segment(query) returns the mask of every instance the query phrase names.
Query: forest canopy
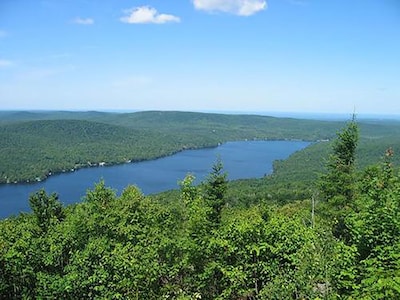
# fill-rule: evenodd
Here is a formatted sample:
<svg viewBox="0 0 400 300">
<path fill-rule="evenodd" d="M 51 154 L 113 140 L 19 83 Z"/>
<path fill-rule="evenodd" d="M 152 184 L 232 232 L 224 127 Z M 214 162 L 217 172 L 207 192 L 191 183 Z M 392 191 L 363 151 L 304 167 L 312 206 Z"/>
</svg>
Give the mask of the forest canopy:
<svg viewBox="0 0 400 300">
<path fill-rule="evenodd" d="M 28 182 L 45 179 L 52 174 L 68 171 L 72 169 L 97 166 L 101 163 L 108 165 L 146 160 L 167 156 L 182 150 L 216 146 L 227 141 L 250 140 L 305 140 L 310 141 L 331 140 L 344 123 L 337 121 L 306 120 L 252 115 L 236 115 L 201 113 L 149 111 L 132 113 L 78 112 L 0 112 L 0 183 Z M 368 164 L 377 162 L 384 151 L 389 147 L 400 148 L 400 121 L 382 121 L 366 120 L 359 123 L 361 130 L 359 150 L 363 158 L 362 163 Z M 317 147 L 319 157 L 330 148 L 326 143 Z"/>
<path fill-rule="evenodd" d="M 208 178 L 198 186 L 193 185 L 193 176 L 189 175 L 180 182 L 180 191 L 152 196 L 144 196 L 138 187 L 128 186 L 119 197 L 102 180 L 88 191 L 83 202 L 72 206 L 62 207 L 56 194 L 48 195 L 43 189 L 32 195 L 30 201 L 33 212 L 0 221 L 0 298 L 13 299 L 23 298 L 78 299 L 100 298 L 119 299 L 399 299 L 400 293 L 400 175 L 393 159 L 396 155 L 391 147 L 383 152 L 380 162 L 361 169 L 357 167 L 357 147 L 359 143 L 358 125 L 354 121 L 348 123 L 338 134 L 331 147 L 325 163 L 325 173 L 308 181 L 313 193 L 302 193 L 303 186 L 293 181 L 270 177 L 262 179 L 252 188 L 250 182 L 227 183 L 222 161 L 216 162 Z M 273 193 L 274 187 L 280 189 L 286 193 Z M 284 195 L 291 195 L 291 199 L 283 201 Z"/>
</svg>

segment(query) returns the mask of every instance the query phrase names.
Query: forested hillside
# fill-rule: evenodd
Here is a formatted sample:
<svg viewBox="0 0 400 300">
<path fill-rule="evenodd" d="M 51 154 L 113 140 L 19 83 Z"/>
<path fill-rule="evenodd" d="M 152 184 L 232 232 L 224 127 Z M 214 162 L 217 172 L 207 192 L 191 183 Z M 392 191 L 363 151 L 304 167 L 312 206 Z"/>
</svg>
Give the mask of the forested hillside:
<svg viewBox="0 0 400 300">
<path fill-rule="evenodd" d="M 190 139 L 186 136 L 166 132 L 162 134 L 158 133 L 154 130 L 129 128 L 97 122 L 80 120 L 44 120 L 22 122 L 0 126 L 0 139 L 2 140 L 0 148 L 0 182 L 28 181 L 38 179 L 42 180 L 52 173 L 63 172 L 78 168 L 95 166 L 102 162 L 108 165 L 130 161 L 139 161 L 169 155 L 185 148 L 207 147 L 218 144 L 218 140 L 213 137 L 200 136 Z"/>
<path fill-rule="evenodd" d="M 45 179 L 48 175 L 77 168 L 95 166 L 101 163 L 112 164 L 158 158 L 186 149 L 216 146 L 220 143 L 237 140 L 255 139 L 266 140 L 298 139 L 313 141 L 332 139 L 344 122 L 304 120 L 251 115 L 233 115 L 179 112 L 164 112 L 154 111 L 123 114 L 98 112 L 0 112 L 0 183 L 22 182 Z M 400 122 L 369 122 L 360 122 L 362 141 L 360 151 L 363 157 L 368 157 L 368 163 L 372 161 L 376 162 L 384 149 L 390 146 L 396 148 L 400 143 Z M 318 147 L 322 152 L 315 154 L 320 156 L 328 149 L 324 144 Z M 312 160 L 311 164 L 315 167 L 320 160 Z"/>
<path fill-rule="evenodd" d="M 307 189 L 313 189 L 312 194 L 291 192 L 293 185 L 299 187 L 300 178 L 296 174 L 297 168 L 304 168 L 296 157 L 276 164 L 276 174 L 254 182 L 248 181 L 228 183 L 220 161 L 216 162 L 207 180 L 198 186 L 193 186 L 193 177 L 189 175 L 180 183 L 180 191 L 145 197 L 137 187 L 128 186 L 119 198 L 104 182 L 97 183 L 87 194 L 83 203 L 63 208 L 56 194 L 49 195 L 44 191 L 38 191 L 29 198 L 33 213 L 0 221 L 0 298 L 9 299 L 276 299 L 400 299 L 400 175 L 393 148 L 383 151 L 379 162 L 364 169 L 359 144 L 359 126 L 351 121 L 338 134 L 336 139 L 330 143 L 318 144 L 296 154 L 312 166 L 322 164 L 325 173 L 307 179 Z M 329 148 L 322 160 L 315 153 L 321 154 L 321 144 Z M 289 166 L 294 172 L 293 178 L 283 179 L 290 174 L 283 171 Z M 284 200 L 285 194 L 274 193 L 274 186 L 293 198 Z M 250 196 L 249 191 L 259 192 Z M 271 182 L 267 186 L 260 183 Z"/>
</svg>

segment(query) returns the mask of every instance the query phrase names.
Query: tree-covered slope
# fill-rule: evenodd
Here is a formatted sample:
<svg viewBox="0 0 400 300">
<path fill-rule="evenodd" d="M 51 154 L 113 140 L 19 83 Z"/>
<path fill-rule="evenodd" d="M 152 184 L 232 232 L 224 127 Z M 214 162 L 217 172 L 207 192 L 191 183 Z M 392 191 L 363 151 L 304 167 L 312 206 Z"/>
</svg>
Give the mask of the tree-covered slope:
<svg viewBox="0 0 400 300">
<path fill-rule="evenodd" d="M 116 115 L 120 114 L 115 113 L 92 111 L 0 111 L 0 124 L 6 124 L 22 122 L 27 121 L 52 120 L 91 120 L 93 121 L 104 120 L 111 117 L 112 119 Z"/>
<path fill-rule="evenodd" d="M 9 182 L 31 180 L 38 178 L 43 179 L 50 173 L 59 172 L 76 168 L 92 166 L 101 163 L 112 164 L 130 161 L 138 161 L 168 155 L 184 148 L 201 147 L 214 145 L 218 142 L 210 138 L 197 137 L 194 142 L 177 135 L 160 134 L 152 130 L 128 128 L 103 123 L 79 120 L 44 120 L 22 122 L 0 126 L 0 182 Z"/>
<path fill-rule="evenodd" d="M 167 112 L 157 111 L 129 113 L 81 112 L 0 112 L 0 183 L 44 179 L 48 174 L 85 166 L 95 165 L 104 162 L 108 164 L 122 163 L 131 160 L 151 159 L 171 154 L 184 149 L 214 146 L 227 141 L 254 139 L 273 139 L 282 140 L 286 139 L 319 140 L 330 140 L 343 125 L 343 122 L 308 120 L 251 115 L 235 115 L 181 112 Z M 382 146 L 394 145 L 398 142 L 394 137 L 400 136 L 400 122 L 391 121 L 386 122 L 371 121 L 359 123 L 366 148 L 359 149 L 363 156 L 375 152 L 375 160 L 383 151 Z M 304 155 L 323 155 L 326 149 L 323 145 L 311 150 L 314 154 L 305 153 Z M 315 170 L 312 157 L 309 166 L 304 170 Z M 303 176 L 294 172 L 290 176 Z M 301 160 L 304 164 L 308 160 Z"/>
<path fill-rule="evenodd" d="M 124 114 L 89 112 L 12 112 L 8 114 L 2 113 L 3 123 L 0 127 L 0 183 L 32 180 L 45 178 L 48 174 L 101 163 L 111 164 L 155 158 L 171 154 L 184 149 L 215 146 L 220 143 L 232 140 L 255 139 L 275 139 L 294 138 L 311 139 L 329 135 L 329 130 L 323 134 L 313 131 L 302 131 L 293 125 L 304 121 L 286 120 L 280 121 L 273 118 L 253 116 L 236 116 L 173 112 L 155 112 Z"/>
<path fill-rule="evenodd" d="M 357 173 L 355 167 L 358 133 L 353 123 L 338 136 L 326 160 L 326 174 L 313 182 L 320 195 L 275 203 L 256 195 L 254 201 L 246 207 L 228 202 L 233 184 L 228 186 L 219 161 L 215 164 L 212 173 L 201 186 L 193 186 L 193 178 L 189 175 L 181 182 L 181 189 L 165 199 L 166 193 L 154 197 L 144 196 L 137 187 L 128 186 L 119 198 L 103 181 L 87 192 L 84 202 L 63 208 L 55 195 L 47 195 L 45 191 L 38 191 L 29 198 L 33 212 L 0 221 L 0 298 L 11 299 L 266 299 L 400 299 L 400 175 L 394 164 L 392 150 L 386 151 L 381 162 Z"/>
<path fill-rule="evenodd" d="M 313 120 L 307 120 L 288 118 L 279 118 L 267 116 L 249 115 L 239 115 L 191 112 L 165 111 L 147 111 L 127 114 L 122 114 L 118 117 L 108 118 L 105 122 L 133 128 L 151 128 L 157 130 L 172 132 L 178 132 L 181 134 L 205 134 L 215 136 L 222 141 L 250 139 L 299 139 L 308 140 L 329 139 L 334 137 L 336 132 L 342 126 L 343 122 L 333 122 Z"/>
<path fill-rule="evenodd" d="M 317 190 L 316 181 L 326 170 L 325 166 L 332 146 L 332 142 L 322 142 L 320 143 L 315 143 L 300 151 L 296 152 L 285 160 L 278 160 L 274 162 L 274 170 L 272 174 L 263 178 L 238 180 L 230 183 L 231 188 L 228 192 L 228 202 L 233 204 L 247 207 L 255 203 L 262 201 L 270 203 L 286 203 L 294 200 L 309 199 Z M 400 153 L 400 135 L 399 137 L 371 139 L 362 138 L 356 152 L 356 170 L 360 172 L 370 165 L 378 163 L 382 158 L 386 150 L 390 148 L 396 153 Z M 400 155 L 394 155 L 393 160 L 394 164 L 400 166 Z"/>
</svg>

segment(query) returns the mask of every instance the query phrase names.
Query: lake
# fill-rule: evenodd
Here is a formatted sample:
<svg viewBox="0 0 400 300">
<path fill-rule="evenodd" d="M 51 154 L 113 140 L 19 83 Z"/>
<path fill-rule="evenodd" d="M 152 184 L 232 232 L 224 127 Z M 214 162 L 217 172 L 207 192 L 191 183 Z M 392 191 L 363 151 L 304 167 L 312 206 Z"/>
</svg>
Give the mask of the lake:
<svg viewBox="0 0 400 300">
<path fill-rule="evenodd" d="M 212 166 L 219 156 L 224 164 L 224 169 L 228 174 L 228 180 L 251 178 L 258 178 L 272 173 L 272 165 L 274 160 L 285 159 L 291 154 L 308 146 L 310 142 L 298 141 L 242 141 L 240 142 L 228 142 L 218 147 L 194 150 L 186 150 L 171 156 L 143 162 L 124 164 L 106 167 L 100 167 L 81 169 L 74 172 L 55 175 L 42 182 L 27 184 L 8 184 L 0 185 L 0 219 L 23 212 L 29 212 L 29 194 L 43 188 L 49 193 L 56 192 L 59 196 L 60 201 L 65 205 L 81 201 L 87 190 L 93 188 L 94 184 L 104 179 L 106 185 L 117 190 L 118 194 L 128 185 L 137 185 L 145 195 L 178 188 L 178 181 L 182 180 L 188 172 L 195 175 L 197 184 L 210 173 Z"/>
</svg>

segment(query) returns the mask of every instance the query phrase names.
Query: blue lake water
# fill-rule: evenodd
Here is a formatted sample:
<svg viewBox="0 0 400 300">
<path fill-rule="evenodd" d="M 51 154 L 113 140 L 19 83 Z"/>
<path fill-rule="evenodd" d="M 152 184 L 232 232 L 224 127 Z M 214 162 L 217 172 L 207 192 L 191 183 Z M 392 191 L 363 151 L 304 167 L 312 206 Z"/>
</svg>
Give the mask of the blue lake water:
<svg viewBox="0 0 400 300">
<path fill-rule="evenodd" d="M 183 151 L 171 156 L 149 161 L 104 167 L 88 168 L 69 173 L 65 173 L 53 176 L 44 181 L 31 184 L 14 184 L 0 185 L 0 219 L 23 212 L 29 212 L 29 194 L 43 188 L 49 193 L 56 192 L 59 196 L 60 201 L 65 205 L 81 201 L 87 190 L 93 188 L 94 184 L 104 179 L 107 186 L 116 189 L 118 194 L 128 185 L 137 185 L 145 195 L 178 188 L 178 181 L 182 180 L 188 173 L 194 174 L 198 183 L 202 181 L 210 172 L 213 164 L 219 156 L 224 164 L 224 169 L 228 174 L 229 180 L 249 178 L 258 178 L 271 173 L 273 161 L 279 159 L 285 159 L 291 154 L 308 146 L 310 142 L 296 141 L 244 141 L 242 142 L 229 142 L 215 148 L 211 148 Z"/>
</svg>

